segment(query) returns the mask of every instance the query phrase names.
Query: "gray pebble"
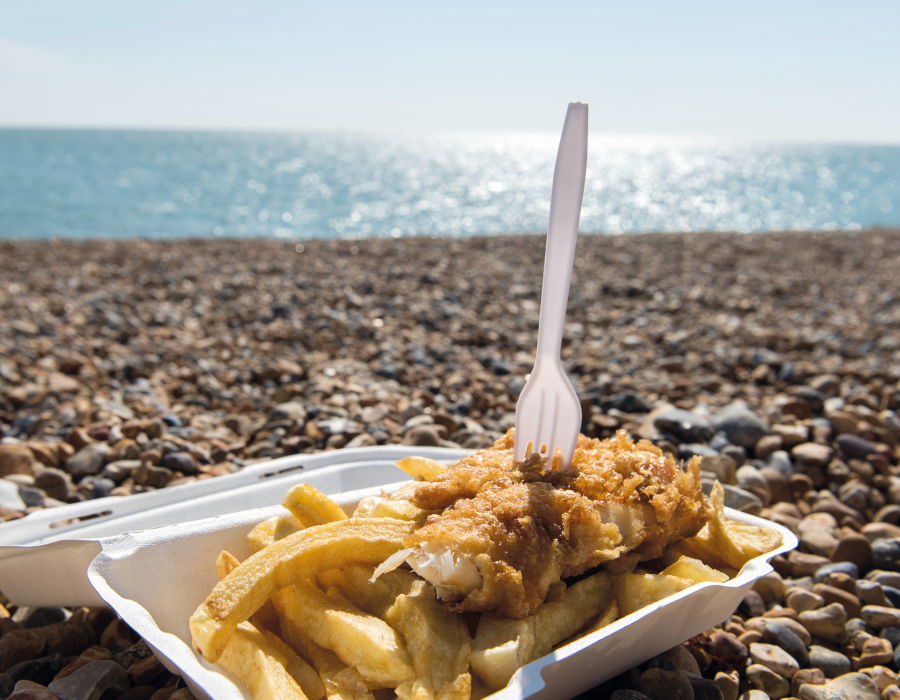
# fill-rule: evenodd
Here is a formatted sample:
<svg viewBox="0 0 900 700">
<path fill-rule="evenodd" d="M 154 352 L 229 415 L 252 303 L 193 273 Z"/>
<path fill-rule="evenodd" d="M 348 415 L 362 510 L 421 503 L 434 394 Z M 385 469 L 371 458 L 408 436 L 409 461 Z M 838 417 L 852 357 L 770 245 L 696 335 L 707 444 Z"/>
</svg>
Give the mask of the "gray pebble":
<svg viewBox="0 0 900 700">
<path fill-rule="evenodd" d="M 873 568 L 882 569 L 889 571 L 900 571 L 900 539 L 894 538 L 890 539 L 881 539 L 875 540 L 872 545 Z"/>
<path fill-rule="evenodd" d="M 776 645 L 782 649 L 795 659 L 801 667 L 805 667 L 809 661 L 809 655 L 806 646 L 798 636 L 785 627 L 777 623 L 771 622 L 766 622 L 761 631 L 763 643 Z"/>
<path fill-rule="evenodd" d="M 65 677 L 50 683 L 47 687 L 49 691 L 67 700 L 99 700 L 105 693 L 115 697 L 130 689 L 131 685 L 128 675 L 124 668 L 113 660 L 91 662 Z"/>
<path fill-rule="evenodd" d="M 824 647 L 816 645 L 812 645 L 809 649 L 809 667 L 820 669 L 827 678 L 836 678 L 852 671 L 852 665 L 848 657 L 841 653 L 832 651 Z"/>
<path fill-rule="evenodd" d="M 712 424 L 716 431 L 721 430 L 725 432 L 730 442 L 741 447 L 752 448 L 760 438 L 769 433 L 769 427 L 751 410 L 746 405 L 735 403 L 726 407 L 714 415 L 712 419 Z"/>
<path fill-rule="evenodd" d="M 74 477 L 78 478 L 99 473 L 105 464 L 108 451 L 107 445 L 100 443 L 95 443 L 87 445 L 77 452 L 65 462 L 65 470 Z"/>
</svg>

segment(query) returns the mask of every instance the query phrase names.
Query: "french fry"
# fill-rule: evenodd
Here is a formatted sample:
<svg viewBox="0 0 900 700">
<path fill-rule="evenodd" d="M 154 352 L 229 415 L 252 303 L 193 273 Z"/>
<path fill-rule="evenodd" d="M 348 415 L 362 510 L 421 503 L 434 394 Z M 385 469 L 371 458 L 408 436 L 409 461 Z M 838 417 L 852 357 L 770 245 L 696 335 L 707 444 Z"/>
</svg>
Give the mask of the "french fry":
<svg viewBox="0 0 900 700">
<path fill-rule="evenodd" d="M 243 622 L 238 626 L 218 660 L 220 664 L 246 684 L 250 690 L 254 700 L 307 700 L 307 696 L 286 669 L 287 659 L 274 647 L 268 641 L 265 636 L 248 622 Z"/>
<path fill-rule="evenodd" d="M 355 670 L 346 665 L 331 651 L 315 643 L 306 634 L 291 618 L 279 612 L 280 628 L 288 645 L 298 653 L 309 659 L 322 681 L 328 700 L 374 700 L 373 694 Z"/>
<path fill-rule="evenodd" d="M 625 574 L 616 579 L 616 598 L 619 609 L 620 615 L 624 616 L 694 585 L 694 581 L 678 577 L 661 574 L 652 574 L 636 571 L 635 573 Z"/>
<path fill-rule="evenodd" d="M 411 521 L 423 524 L 429 515 L 435 511 L 427 511 L 419 508 L 407 500 L 398 499 L 396 500 L 386 499 L 377 504 L 372 510 L 369 517 L 378 518 L 391 518 L 401 520 Z"/>
<path fill-rule="evenodd" d="M 599 572 L 569 587 L 562 596 L 556 591 L 557 601 L 543 604 L 533 616 L 516 620 L 485 614 L 481 615 L 474 642 L 471 665 L 473 671 L 484 685 L 493 689 L 504 688 L 519 667 L 546 654 L 555 646 L 574 634 L 602 611 L 608 609 L 613 599 L 614 577 L 606 572 Z"/>
<path fill-rule="evenodd" d="M 271 629 L 278 629 L 278 621 L 275 609 L 272 604 L 271 600 L 267 600 L 249 619 L 256 629 L 264 633 Z M 220 580 L 224 579 L 228 574 L 241 564 L 233 555 L 228 552 L 223 550 L 218 557 L 216 562 L 217 572 Z M 309 695 L 308 689 L 300 683 L 301 687 L 304 687 L 304 692 Z"/>
<path fill-rule="evenodd" d="M 447 471 L 448 467 L 432 459 L 421 457 L 407 457 L 397 461 L 396 466 L 404 471 L 418 481 L 429 481 L 434 477 Z"/>
<path fill-rule="evenodd" d="M 253 551 L 257 552 L 272 544 L 297 531 L 298 529 L 295 525 L 286 518 L 279 516 L 275 516 L 260 523 L 251 530 L 247 537 L 248 542 Z"/>
<path fill-rule="evenodd" d="M 224 550 L 217 557 L 216 563 L 217 573 L 220 580 L 224 579 L 229 573 L 240 565 L 240 561 L 230 553 Z"/>
<path fill-rule="evenodd" d="M 438 604 L 433 587 L 423 581 L 417 581 L 416 591 L 409 594 L 401 594 L 386 616 L 387 620 L 394 620 L 399 631 L 404 635 L 416 673 L 416 678 L 412 685 L 411 696 L 417 700 L 468 700 L 471 688 L 471 678 L 469 671 L 472 643 L 468 629 L 461 616 L 446 610 Z"/>
<path fill-rule="evenodd" d="M 782 540 L 781 534 L 776 531 L 729 520 L 724 513 L 724 490 L 717 480 L 712 489 L 709 499 L 713 507 L 710 519 L 697 535 L 686 539 L 672 546 L 674 550 L 690 557 L 702 559 L 714 565 L 723 564 L 739 571 L 746 562 L 779 546 Z"/>
<path fill-rule="evenodd" d="M 674 576 L 690 580 L 696 583 L 707 582 L 712 582 L 721 583 L 728 580 L 728 575 L 708 566 L 699 560 L 685 556 L 681 556 L 678 560 L 664 569 L 661 573 L 667 575 Z"/>
<path fill-rule="evenodd" d="M 471 665 L 472 671 L 484 686 L 492 691 L 505 687 L 516 670 L 530 661 L 535 640 L 533 617 L 518 619 L 505 618 L 486 613 L 481 615 L 473 642 Z"/>
<path fill-rule="evenodd" d="M 618 607 L 617 603 L 614 599 L 605 610 L 579 632 L 577 636 L 571 640 L 580 639 L 608 626 L 618 619 Z"/>
<path fill-rule="evenodd" d="M 386 623 L 377 617 L 366 613 L 339 595 L 327 595 L 310 583 L 301 582 L 277 593 L 274 599 L 276 608 L 319 645 L 332 650 L 344 663 L 354 668 L 363 680 L 385 687 L 393 687 L 416 676 L 403 639 Z"/>
<path fill-rule="evenodd" d="M 349 519 L 308 528 L 288 536 L 251 556 L 219 583 L 191 617 L 189 624 L 196 651 L 212 663 L 218 659 L 236 626 L 250 617 L 276 591 L 286 587 L 296 581 L 353 561 L 369 564 L 378 564 L 402 547 L 403 539 L 415 529 L 415 523 L 388 519 Z"/>
<path fill-rule="evenodd" d="M 304 527 L 310 527 L 336 521 L 344 520 L 348 517 L 336 503 L 309 484 L 299 484 L 289 490 L 282 504 Z"/>
<path fill-rule="evenodd" d="M 355 509 L 352 516 L 356 518 L 361 517 L 373 517 L 372 514 L 376 506 L 386 499 L 382 496 L 369 496 L 360 500 Z"/>
<path fill-rule="evenodd" d="M 416 674 L 415 680 L 397 687 L 397 696 L 428 700 L 433 697 L 442 700 L 467 700 L 471 687 L 471 677 L 468 672 L 471 652 L 471 638 L 462 617 L 446 610 L 437 602 L 433 587 L 411 572 L 396 570 L 384 574 L 374 582 L 369 582 L 375 567 L 348 566 L 319 575 L 319 581 L 324 585 L 333 585 L 363 610 L 382 618 L 404 637 Z"/>
<path fill-rule="evenodd" d="M 284 656 L 286 660 L 285 668 L 289 674 L 301 688 L 309 700 L 320 700 L 326 696 L 324 685 L 317 671 L 285 642 L 275 634 L 265 628 L 257 628 L 269 644 Z"/>
<path fill-rule="evenodd" d="M 554 647 L 575 633 L 589 621 L 609 606 L 613 599 L 614 587 L 614 577 L 606 572 L 599 572 L 580 581 L 567 588 L 564 599 L 542 605 L 534 615 L 535 640 L 530 659 L 535 659 L 545 655 Z"/>
</svg>

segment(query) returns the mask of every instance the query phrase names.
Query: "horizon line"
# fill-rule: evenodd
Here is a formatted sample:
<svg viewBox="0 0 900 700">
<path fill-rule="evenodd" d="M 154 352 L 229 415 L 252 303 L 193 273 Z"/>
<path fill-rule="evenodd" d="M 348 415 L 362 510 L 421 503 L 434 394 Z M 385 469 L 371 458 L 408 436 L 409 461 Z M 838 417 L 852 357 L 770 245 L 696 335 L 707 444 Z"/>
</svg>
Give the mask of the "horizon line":
<svg viewBox="0 0 900 700">
<path fill-rule="evenodd" d="M 0 123 L 0 131 L 84 131 L 225 133 L 246 134 L 306 134 L 380 137 L 455 136 L 558 137 L 559 132 L 555 130 L 445 129 L 360 130 L 341 127 L 280 127 L 224 126 L 124 125 L 8 124 Z M 720 142 L 796 144 L 801 145 L 839 145 L 900 147 L 900 138 L 879 140 L 848 137 L 827 137 L 811 138 L 780 136 L 726 135 L 653 132 L 625 132 L 590 130 L 591 136 L 605 140 L 628 140 L 647 139 Z"/>
</svg>

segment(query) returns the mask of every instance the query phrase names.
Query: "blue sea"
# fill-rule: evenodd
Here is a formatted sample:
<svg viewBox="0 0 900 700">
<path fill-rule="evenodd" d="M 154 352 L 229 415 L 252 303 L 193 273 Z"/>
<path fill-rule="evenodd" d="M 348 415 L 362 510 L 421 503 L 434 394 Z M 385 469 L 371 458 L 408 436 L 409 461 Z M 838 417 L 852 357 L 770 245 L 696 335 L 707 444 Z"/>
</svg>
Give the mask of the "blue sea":
<svg viewBox="0 0 900 700">
<path fill-rule="evenodd" d="M 488 235 L 546 231 L 558 134 L 368 136 L 337 133 L 246 133 L 157 131 L 0 129 L 0 238 L 95 238 L 270 237 L 286 239 Z M 900 146 L 785 144 L 689 139 L 592 135 L 580 231 L 617 234 L 662 231 L 855 230 L 877 226 L 900 227 Z"/>
</svg>

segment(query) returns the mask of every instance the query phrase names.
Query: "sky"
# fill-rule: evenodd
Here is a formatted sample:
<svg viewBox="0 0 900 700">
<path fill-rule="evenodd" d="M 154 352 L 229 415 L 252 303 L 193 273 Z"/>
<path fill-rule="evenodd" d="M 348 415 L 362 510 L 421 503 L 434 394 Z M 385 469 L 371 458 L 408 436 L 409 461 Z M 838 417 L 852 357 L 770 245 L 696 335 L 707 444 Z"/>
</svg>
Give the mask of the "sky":
<svg viewBox="0 0 900 700">
<path fill-rule="evenodd" d="M 0 126 L 327 131 L 386 133 L 449 131 L 512 132 L 558 131 L 569 100 L 591 104 L 591 132 L 722 137 L 761 140 L 900 144 L 900 3 L 895 0 L 857 2 L 757 0 L 751 3 L 646 0 L 642 2 L 519 2 L 306 1 L 164 0 L 140 3 L 101 0 L 0 0 Z"/>
</svg>

